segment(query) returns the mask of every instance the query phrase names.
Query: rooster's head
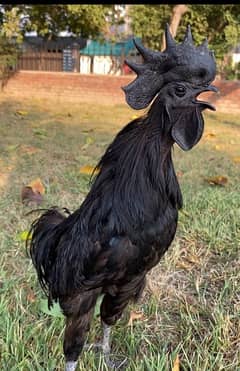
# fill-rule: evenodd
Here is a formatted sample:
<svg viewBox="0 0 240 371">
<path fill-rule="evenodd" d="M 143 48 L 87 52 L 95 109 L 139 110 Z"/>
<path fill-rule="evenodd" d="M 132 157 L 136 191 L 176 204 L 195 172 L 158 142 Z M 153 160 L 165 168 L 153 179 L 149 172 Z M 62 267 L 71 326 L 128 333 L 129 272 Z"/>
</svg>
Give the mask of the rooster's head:
<svg viewBox="0 0 240 371">
<path fill-rule="evenodd" d="M 134 41 L 136 47 L 143 58 L 143 64 L 136 64 L 126 60 L 126 64 L 137 74 L 137 78 L 123 89 L 126 95 L 126 101 L 133 109 L 141 109 L 146 108 L 157 96 L 157 102 L 164 106 L 171 124 L 172 125 L 171 134 L 174 140 L 182 149 L 187 150 L 191 149 L 201 138 L 203 131 L 204 122 L 201 112 L 207 108 L 215 111 L 215 107 L 208 103 L 197 99 L 198 95 L 204 92 L 210 91 L 217 92 L 217 88 L 210 84 L 215 79 L 216 71 L 216 65 L 213 52 L 208 49 L 207 41 L 204 41 L 199 47 L 194 47 L 190 26 L 188 26 L 183 42 L 179 44 L 172 38 L 168 24 L 165 31 L 166 48 L 163 52 L 159 52 L 150 50 L 141 45 L 135 40 Z"/>
</svg>

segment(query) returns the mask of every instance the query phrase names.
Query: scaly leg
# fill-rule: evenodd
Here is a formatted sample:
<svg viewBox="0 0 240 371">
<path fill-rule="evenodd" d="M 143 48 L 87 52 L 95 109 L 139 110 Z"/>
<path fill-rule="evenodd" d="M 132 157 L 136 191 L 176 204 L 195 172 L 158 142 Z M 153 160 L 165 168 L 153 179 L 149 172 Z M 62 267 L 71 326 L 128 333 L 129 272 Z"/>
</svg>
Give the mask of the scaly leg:
<svg viewBox="0 0 240 371">
<path fill-rule="evenodd" d="M 77 365 L 77 361 L 68 361 L 70 362 L 66 362 L 66 364 L 65 371 L 75 371 Z"/>
<path fill-rule="evenodd" d="M 109 354 L 110 352 L 110 339 L 111 327 L 106 324 L 103 322 L 102 321 L 103 333 L 103 338 L 102 345 L 103 353 L 105 354 Z"/>
<path fill-rule="evenodd" d="M 103 338 L 101 343 L 89 344 L 91 345 L 87 344 L 83 347 L 90 349 L 92 348 L 103 352 L 103 354 L 105 362 L 109 368 L 110 369 L 116 370 L 121 368 L 126 361 L 126 359 L 120 362 L 118 361 L 112 361 L 110 358 L 111 347 L 110 344 L 110 340 L 111 326 L 109 326 L 102 321 L 103 334 Z"/>
<path fill-rule="evenodd" d="M 114 362 L 110 360 L 110 344 L 109 340 L 110 334 L 110 327 L 108 326 L 113 326 L 120 318 L 124 310 L 128 304 L 130 300 L 137 300 L 141 294 L 144 288 L 145 284 L 145 275 L 136 276 L 130 283 L 128 283 L 120 287 L 117 293 L 113 296 L 108 293 L 103 298 L 100 309 L 104 332 L 103 341 L 103 351 L 105 356 L 106 362 L 109 366 L 115 369 L 120 369 L 124 365 L 127 360 L 126 358 L 121 362 Z"/>
<path fill-rule="evenodd" d="M 110 352 L 110 337 L 111 327 L 102 322 L 103 333 L 103 337 L 102 342 L 100 342 L 92 344 L 86 344 L 85 343 L 84 348 L 89 349 L 94 348 L 94 349 L 103 351 L 104 354 L 109 354 Z"/>
</svg>

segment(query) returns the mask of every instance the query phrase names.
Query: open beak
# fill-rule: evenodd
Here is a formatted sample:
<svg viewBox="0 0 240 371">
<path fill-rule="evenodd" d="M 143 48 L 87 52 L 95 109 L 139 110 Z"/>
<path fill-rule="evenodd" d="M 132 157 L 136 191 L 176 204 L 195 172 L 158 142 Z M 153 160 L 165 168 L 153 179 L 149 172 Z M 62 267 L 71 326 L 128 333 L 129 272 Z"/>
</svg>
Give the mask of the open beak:
<svg viewBox="0 0 240 371">
<path fill-rule="evenodd" d="M 214 111 L 217 109 L 214 106 L 207 102 L 195 99 L 193 102 L 195 104 L 196 104 L 200 105 L 202 110 L 207 108 Z M 219 89 L 216 87 L 212 85 L 210 85 L 202 89 L 197 93 L 196 97 L 196 99 L 198 95 L 204 92 L 206 92 L 211 91 L 216 93 L 219 92 Z"/>
</svg>

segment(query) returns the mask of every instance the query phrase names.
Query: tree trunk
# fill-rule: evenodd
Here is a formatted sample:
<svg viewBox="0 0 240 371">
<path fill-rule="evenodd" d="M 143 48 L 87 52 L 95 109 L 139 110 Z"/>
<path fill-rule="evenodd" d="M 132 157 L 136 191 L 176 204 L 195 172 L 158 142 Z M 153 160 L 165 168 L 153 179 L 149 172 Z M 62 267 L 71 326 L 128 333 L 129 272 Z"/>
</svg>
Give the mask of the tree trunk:
<svg viewBox="0 0 240 371">
<path fill-rule="evenodd" d="M 172 36 L 175 37 L 177 33 L 177 29 L 180 22 L 181 18 L 188 10 L 188 6 L 184 4 L 179 4 L 181 5 L 177 5 L 173 8 L 173 12 L 169 27 L 171 32 Z M 162 48 L 163 51 L 166 47 L 165 38 L 165 34 L 163 37 Z"/>
</svg>

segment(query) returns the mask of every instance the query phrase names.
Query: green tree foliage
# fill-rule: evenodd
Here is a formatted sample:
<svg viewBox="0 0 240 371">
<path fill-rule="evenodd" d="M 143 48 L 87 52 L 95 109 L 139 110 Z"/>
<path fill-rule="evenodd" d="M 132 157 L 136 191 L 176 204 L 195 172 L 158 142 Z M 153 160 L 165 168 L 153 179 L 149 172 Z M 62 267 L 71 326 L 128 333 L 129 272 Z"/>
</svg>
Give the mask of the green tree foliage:
<svg viewBox="0 0 240 371">
<path fill-rule="evenodd" d="M 11 19 L 7 19 L 6 12 L 12 11 L 14 9 L 20 21 L 20 26 L 19 30 L 22 34 L 26 31 L 36 31 L 38 35 L 49 38 L 56 36 L 62 31 L 68 31 L 78 36 L 87 37 L 98 37 L 102 34 L 106 27 L 106 16 L 112 6 L 110 5 L 91 5 L 87 4 L 81 5 L 53 4 L 55 5 L 8 5 L 2 5 L 2 18 L 6 25 L 7 24 L 11 23 Z"/>
<path fill-rule="evenodd" d="M 187 4 L 188 10 L 181 19 L 176 38 L 177 41 L 181 41 L 185 33 L 187 24 L 190 24 L 193 32 L 195 43 L 197 44 L 201 42 L 207 37 L 209 42 L 210 48 L 214 49 L 217 60 L 221 60 L 226 53 L 240 41 L 240 5 L 233 4 L 217 5 L 209 5 Z M 160 51 L 163 35 L 163 31 L 167 22 L 171 22 L 172 13 L 174 5 L 132 5 L 129 12 L 132 20 L 132 28 L 134 35 L 141 37 L 145 45 Z"/>
<path fill-rule="evenodd" d="M 163 34 L 166 23 L 170 21 L 171 16 L 174 5 L 167 5 L 132 5 L 129 9 L 129 15 L 131 19 L 131 27 L 134 35 L 142 38 L 144 45 L 157 50 L 161 49 Z"/>
<path fill-rule="evenodd" d="M 0 13 L 1 15 L 2 26 L 0 30 L 0 75 L 1 85 L 3 86 L 8 78 L 11 74 L 14 69 L 17 59 L 19 52 L 19 45 L 22 40 L 22 36 L 19 32 L 19 18 L 17 13 L 17 9 L 13 8 L 15 9 L 10 9 L 5 11 L 4 13 Z M 7 18 L 8 22 L 4 22 Z"/>
<path fill-rule="evenodd" d="M 182 26 L 185 28 L 188 23 L 191 25 L 197 43 L 202 41 L 207 35 L 210 47 L 215 51 L 215 54 L 218 59 L 222 59 L 224 55 L 229 50 L 240 42 L 240 5 L 230 4 L 224 5 L 190 5 L 189 10 L 183 19 Z"/>
</svg>

